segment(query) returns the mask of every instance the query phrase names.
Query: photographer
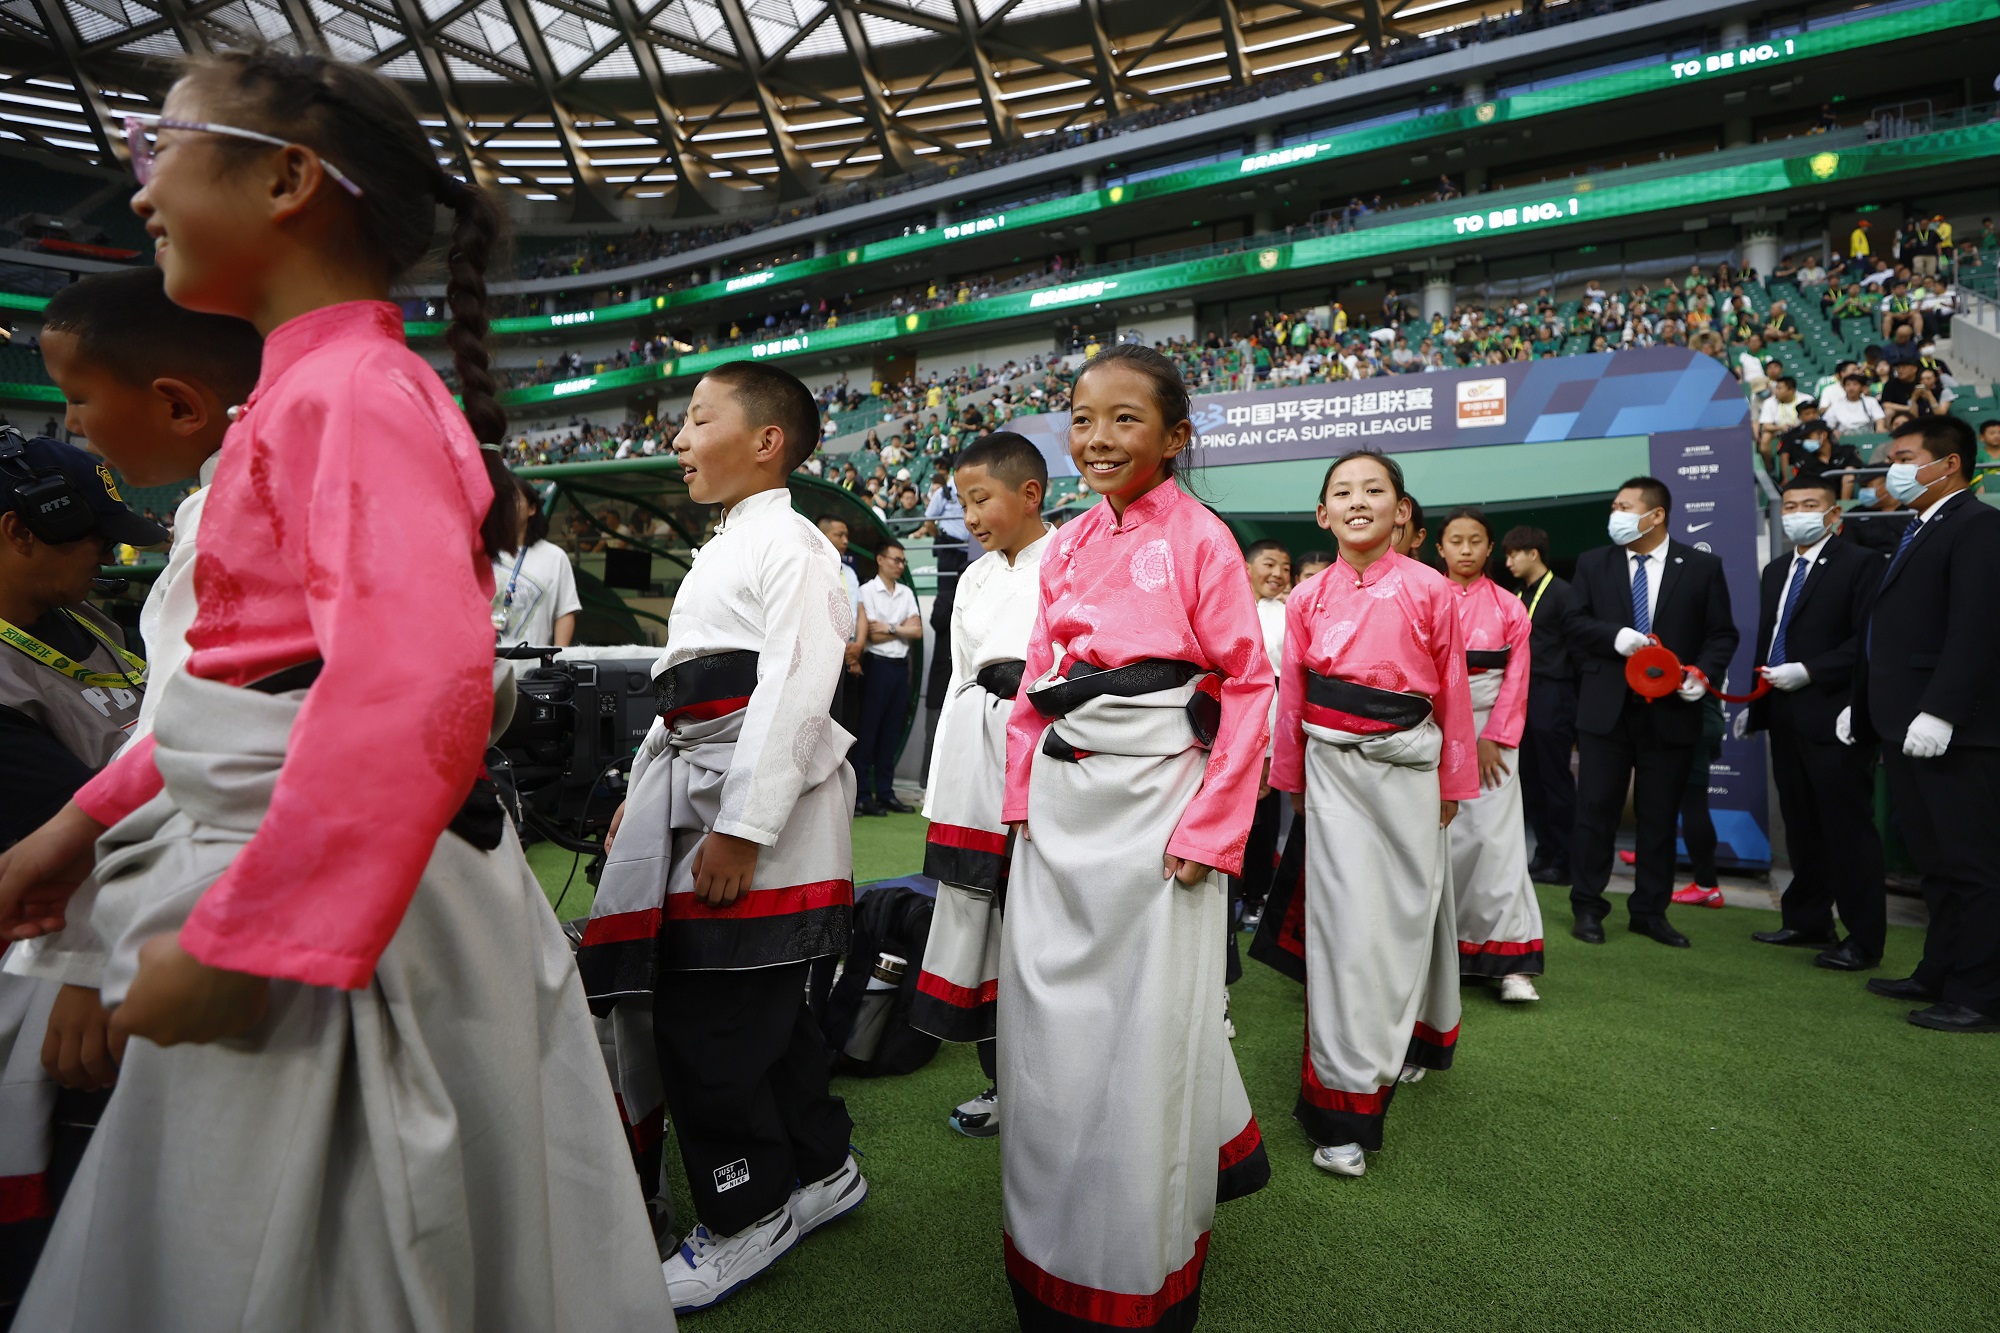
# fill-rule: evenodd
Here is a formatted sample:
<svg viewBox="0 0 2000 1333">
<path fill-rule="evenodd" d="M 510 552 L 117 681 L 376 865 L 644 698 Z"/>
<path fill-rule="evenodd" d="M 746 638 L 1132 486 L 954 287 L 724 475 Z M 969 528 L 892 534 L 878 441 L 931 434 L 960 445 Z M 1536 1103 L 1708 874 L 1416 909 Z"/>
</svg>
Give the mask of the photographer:
<svg viewBox="0 0 2000 1333">
<path fill-rule="evenodd" d="M 110 473 L 82 450 L 44 438 L 25 440 L 12 431 L 0 434 L 0 848 L 9 847 L 41 824 L 120 748 L 138 718 L 145 679 L 145 662 L 125 650 L 119 628 L 85 601 L 104 556 L 116 543 L 147 547 L 166 541 L 166 531 L 133 514 L 120 500 Z M 0 1090 L 0 1183 L 28 1204 L 0 1225 L 0 1315 L 10 1311 L 34 1266 L 59 1198 L 102 1103 L 90 1093 L 109 1086 L 116 1073 L 106 1043 L 104 1015 L 95 990 L 0 972 L 0 1068 L 8 1081 Z M 60 1091 L 41 1066 L 61 1068 L 67 1089 Z"/>
</svg>

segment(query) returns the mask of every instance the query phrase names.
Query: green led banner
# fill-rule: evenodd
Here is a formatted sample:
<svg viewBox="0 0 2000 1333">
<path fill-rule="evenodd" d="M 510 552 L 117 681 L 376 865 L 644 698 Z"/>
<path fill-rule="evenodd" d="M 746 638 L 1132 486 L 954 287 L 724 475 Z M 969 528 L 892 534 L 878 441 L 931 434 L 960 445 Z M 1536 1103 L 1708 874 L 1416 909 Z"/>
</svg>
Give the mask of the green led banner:
<svg viewBox="0 0 2000 1333">
<path fill-rule="evenodd" d="M 1536 230 L 1664 211 L 1680 212 L 1817 186 L 2000 156 L 2000 121 L 1851 148 L 1736 165 L 1664 179 L 1605 184 L 1583 177 L 1538 199 L 1525 190 L 1492 195 L 1482 208 L 1367 229 L 1018 292 L 683 357 L 662 373 L 684 378 L 732 360 L 788 358 L 847 347 L 910 339 L 916 335 L 1093 304 L 1186 290 L 1248 276 L 1296 272 L 1354 260 L 1447 250 L 1451 245 L 1494 233 Z M 609 375 L 502 394 L 503 403 L 535 401 L 619 386 Z"/>
<path fill-rule="evenodd" d="M 59 403 L 65 402 L 60 389 L 51 384 L 0 383 L 0 401 L 19 402 L 25 401 Z"/>
<path fill-rule="evenodd" d="M 556 382 L 502 391 L 496 396 L 503 405 L 513 405 L 557 401 L 573 397 L 648 383 L 666 378 L 674 372 L 675 362 L 667 361 L 592 374 Z"/>
</svg>

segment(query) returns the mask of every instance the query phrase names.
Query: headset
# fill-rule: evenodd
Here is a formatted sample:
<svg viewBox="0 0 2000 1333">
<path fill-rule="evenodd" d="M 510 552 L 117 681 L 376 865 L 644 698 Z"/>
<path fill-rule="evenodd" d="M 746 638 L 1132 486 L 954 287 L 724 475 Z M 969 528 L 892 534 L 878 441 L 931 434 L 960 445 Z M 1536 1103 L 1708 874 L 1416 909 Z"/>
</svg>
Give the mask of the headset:
<svg viewBox="0 0 2000 1333">
<path fill-rule="evenodd" d="M 0 427 L 0 500 L 20 516 L 26 528 L 39 540 L 54 545 L 73 543 L 96 533 L 97 517 L 89 502 L 68 476 L 60 472 L 36 473 L 26 458 L 26 439 L 16 427 Z"/>
</svg>

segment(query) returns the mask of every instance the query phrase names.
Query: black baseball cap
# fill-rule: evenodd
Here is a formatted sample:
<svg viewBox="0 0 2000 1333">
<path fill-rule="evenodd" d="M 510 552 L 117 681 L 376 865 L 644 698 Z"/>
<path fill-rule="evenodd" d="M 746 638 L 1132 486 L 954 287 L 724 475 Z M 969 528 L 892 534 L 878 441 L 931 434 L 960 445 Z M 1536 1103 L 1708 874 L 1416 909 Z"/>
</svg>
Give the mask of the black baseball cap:
<svg viewBox="0 0 2000 1333">
<path fill-rule="evenodd" d="M 35 478 L 58 474 L 66 478 L 96 518 L 96 533 L 110 542 L 145 548 L 166 543 L 171 536 L 165 528 L 135 513 L 124 503 L 113 473 L 101 459 L 77 447 L 46 437 L 26 439 L 20 461 Z M 9 497 L 21 478 L 11 472 L 0 474 L 0 498 Z"/>
</svg>

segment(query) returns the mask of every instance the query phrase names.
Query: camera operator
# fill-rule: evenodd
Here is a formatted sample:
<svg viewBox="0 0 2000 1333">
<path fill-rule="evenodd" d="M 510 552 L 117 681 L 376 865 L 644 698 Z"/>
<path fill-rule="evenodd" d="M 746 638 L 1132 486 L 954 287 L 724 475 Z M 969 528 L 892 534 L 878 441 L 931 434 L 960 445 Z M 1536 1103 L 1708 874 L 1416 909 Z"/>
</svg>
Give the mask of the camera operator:
<svg viewBox="0 0 2000 1333">
<path fill-rule="evenodd" d="M 145 677 L 145 662 L 125 649 L 119 627 L 86 602 L 99 568 L 112 545 L 152 546 L 166 541 L 166 531 L 132 513 L 120 499 L 110 472 L 82 450 L 44 438 L 30 440 L 0 432 L 0 849 L 13 845 L 54 813 L 120 748 L 138 718 Z M 73 1168 L 102 1102 L 88 1091 L 109 1086 L 113 1073 L 97 991 L 0 972 L 0 1067 L 7 1084 L 0 1094 L 0 1178 L 25 1205 L 0 1226 L 0 1314 L 9 1311 L 27 1283 L 69 1170 Z M 76 1048 L 57 1055 L 71 1089 L 60 1092 L 44 1072 L 45 1040 Z"/>
</svg>

